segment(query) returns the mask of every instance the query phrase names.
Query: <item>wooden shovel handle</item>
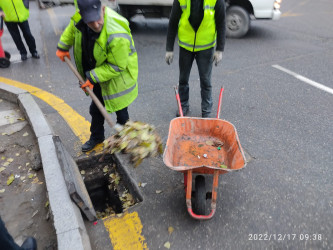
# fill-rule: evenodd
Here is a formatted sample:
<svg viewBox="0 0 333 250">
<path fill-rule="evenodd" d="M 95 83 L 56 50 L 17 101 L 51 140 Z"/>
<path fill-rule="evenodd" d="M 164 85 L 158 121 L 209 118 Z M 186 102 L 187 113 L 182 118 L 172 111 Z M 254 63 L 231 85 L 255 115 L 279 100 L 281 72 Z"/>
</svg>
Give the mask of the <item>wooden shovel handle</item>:
<svg viewBox="0 0 333 250">
<path fill-rule="evenodd" d="M 89 95 L 100 111 L 101 113 L 104 117 L 111 128 L 115 126 L 114 125 L 110 117 L 105 108 L 93 92 L 89 87 L 85 87 L 85 89 L 89 94 Z M 85 82 L 81 75 L 79 73 L 76 69 L 74 65 L 73 65 L 68 57 L 64 57 L 65 61 L 68 65 L 72 71 L 76 76 L 80 82 L 80 85 L 84 84 Z"/>
</svg>

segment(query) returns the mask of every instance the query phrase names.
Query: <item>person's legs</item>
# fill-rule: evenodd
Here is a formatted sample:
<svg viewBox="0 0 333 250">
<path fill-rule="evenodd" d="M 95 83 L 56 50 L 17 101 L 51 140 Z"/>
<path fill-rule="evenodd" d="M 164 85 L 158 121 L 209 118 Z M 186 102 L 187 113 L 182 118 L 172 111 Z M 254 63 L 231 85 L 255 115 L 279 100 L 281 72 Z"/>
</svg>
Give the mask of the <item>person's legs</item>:
<svg viewBox="0 0 333 250">
<path fill-rule="evenodd" d="M 30 27 L 28 21 L 24 21 L 24 22 L 18 24 L 22 32 L 26 42 L 29 48 L 30 53 L 31 53 L 34 58 L 39 58 L 39 56 L 36 49 L 36 43 L 34 38 L 31 32 Z"/>
<path fill-rule="evenodd" d="M 90 138 L 94 140 L 95 141 L 103 141 L 104 139 L 104 121 L 105 119 L 94 102 L 92 100 L 90 107 L 90 114 L 92 118 L 91 121 L 91 126 L 90 128 L 91 134 Z M 103 105 L 104 107 L 104 101 L 102 97 L 101 88 L 99 84 L 96 84 L 93 89 L 94 94 L 96 95 L 99 100 Z"/>
<path fill-rule="evenodd" d="M 129 119 L 128 109 L 126 106 L 124 109 L 117 111 L 116 110 L 117 119 L 117 123 L 122 124 L 120 125 L 125 125 L 125 124 Z"/>
<path fill-rule="evenodd" d="M 191 70 L 195 54 L 181 47 L 180 46 L 179 55 L 179 72 L 180 70 L 179 79 L 179 94 L 181 102 L 182 108 L 184 112 L 189 110 L 189 83 L 188 83 Z"/>
<path fill-rule="evenodd" d="M 90 131 L 91 133 L 90 138 L 87 142 L 82 145 L 82 151 L 85 152 L 92 150 L 96 145 L 104 141 L 104 117 L 99 110 L 95 103 L 92 100 L 90 107 L 89 112 L 91 116 L 91 122 Z M 104 107 L 104 102 L 102 97 L 100 85 L 96 84 L 93 89 L 94 94 L 96 95 L 99 100 L 103 105 Z"/>
<path fill-rule="evenodd" d="M 21 55 L 27 55 L 27 51 L 24 45 L 19 31 L 18 24 L 19 23 L 11 22 L 5 22 L 6 25 L 8 30 L 11 35 L 14 42 Z"/>
<path fill-rule="evenodd" d="M 3 221 L 2 220 L 0 216 L 0 243 L 1 249 L 14 250 L 21 250 L 21 249 L 14 241 L 12 237 L 8 232 Z"/>
<path fill-rule="evenodd" d="M 212 100 L 212 92 L 211 77 L 214 48 L 211 48 L 211 49 L 200 51 L 196 53 L 196 60 L 198 67 L 199 74 L 200 78 L 201 96 L 202 101 L 201 104 L 202 113 L 202 117 L 209 117 L 212 110 L 213 101 Z"/>
</svg>

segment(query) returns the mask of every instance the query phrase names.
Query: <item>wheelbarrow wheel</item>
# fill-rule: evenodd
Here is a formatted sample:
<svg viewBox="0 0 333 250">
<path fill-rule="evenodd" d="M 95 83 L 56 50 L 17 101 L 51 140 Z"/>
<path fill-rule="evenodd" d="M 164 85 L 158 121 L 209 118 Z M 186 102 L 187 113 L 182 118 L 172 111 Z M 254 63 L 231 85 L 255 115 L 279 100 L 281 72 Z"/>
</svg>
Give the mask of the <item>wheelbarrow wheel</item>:
<svg viewBox="0 0 333 250">
<path fill-rule="evenodd" d="M 10 61 L 6 58 L 0 58 L 0 68 L 5 68 L 9 67 L 10 63 Z"/>
<path fill-rule="evenodd" d="M 5 56 L 8 60 L 11 58 L 11 54 L 9 52 L 5 51 L 4 50 Z"/>
<path fill-rule="evenodd" d="M 195 179 L 195 213 L 199 215 L 205 215 L 206 211 L 206 195 L 205 180 L 204 176 L 200 175 L 197 175 Z"/>
</svg>

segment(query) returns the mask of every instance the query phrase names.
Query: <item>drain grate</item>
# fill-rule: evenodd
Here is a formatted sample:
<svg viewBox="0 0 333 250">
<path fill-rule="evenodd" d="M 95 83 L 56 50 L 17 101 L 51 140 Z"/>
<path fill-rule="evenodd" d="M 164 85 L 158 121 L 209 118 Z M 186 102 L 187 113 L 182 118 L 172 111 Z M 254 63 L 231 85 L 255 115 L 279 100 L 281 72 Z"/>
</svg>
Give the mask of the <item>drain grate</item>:
<svg viewBox="0 0 333 250">
<path fill-rule="evenodd" d="M 126 210 L 142 201 L 140 194 L 136 192 L 133 183 L 129 182 L 130 178 L 128 178 L 126 171 L 123 170 L 119 162 L 111 155 L 109 155 L 104 158 L 103 162 L 99 162 L 100 156 L 94 156 L 87 159 L 80 159 L 77 164 L 96 213 L 98 220 L 107 216 L 123 213 Z"/>
</svg>

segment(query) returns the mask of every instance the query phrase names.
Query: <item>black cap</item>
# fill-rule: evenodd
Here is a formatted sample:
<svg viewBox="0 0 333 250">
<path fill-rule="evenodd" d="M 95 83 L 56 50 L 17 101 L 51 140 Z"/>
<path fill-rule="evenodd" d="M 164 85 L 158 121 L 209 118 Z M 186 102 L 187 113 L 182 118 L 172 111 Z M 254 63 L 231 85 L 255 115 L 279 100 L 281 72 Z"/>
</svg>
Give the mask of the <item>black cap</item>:
<svg viewBox="0 0 333 250">
<path fill-rule="evenodd" d="M 82 18 L 85 23 L 87 23 L 97 21 L 100 19 L 101 11 L 101 1 L 99 0 L 77 0 L 79 10 Z"/>
</svg>

